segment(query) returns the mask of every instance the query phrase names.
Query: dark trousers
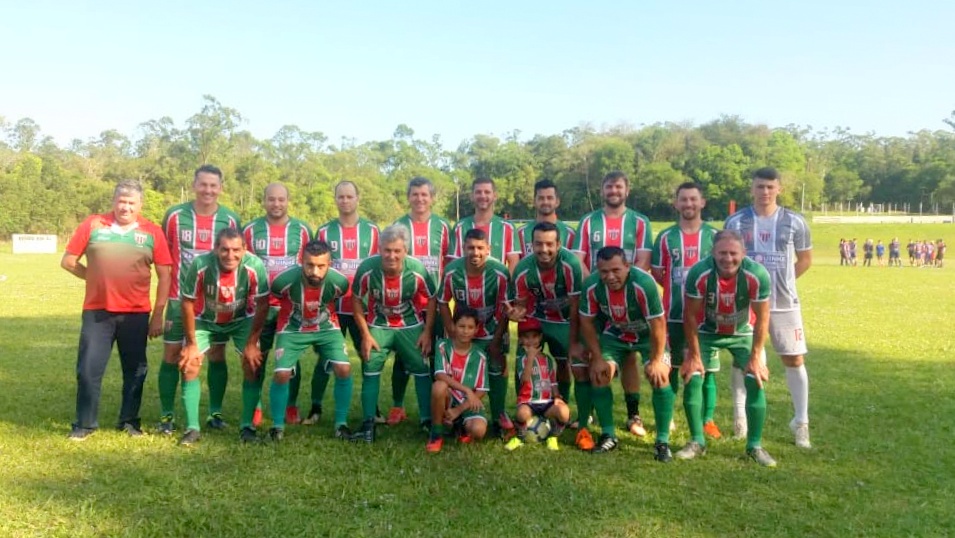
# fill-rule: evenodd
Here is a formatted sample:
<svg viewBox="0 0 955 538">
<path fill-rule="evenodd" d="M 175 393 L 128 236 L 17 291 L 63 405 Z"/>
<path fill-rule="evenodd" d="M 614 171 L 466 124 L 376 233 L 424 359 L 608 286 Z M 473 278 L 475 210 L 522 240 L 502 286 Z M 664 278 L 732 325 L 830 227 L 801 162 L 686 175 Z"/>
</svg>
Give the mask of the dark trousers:
<svg viewBox="0 0 955 538">
<path fill-rule="evenodd" d="M 76 370 L 77 377 L 76 422 L 74 426 L 93 430 L 98 427 L 98 410 L 102 381 L 115 341 L 120 357 L 123 377 L 122 400 L 118 425 L 128 422 L 138 425 L 144 382 L 147 375 L 147 363 L 146 348 L 149 319 L 149 313 L 111 313 L 104 310 L 83 310 L 82 322 Z"/>
</svg>

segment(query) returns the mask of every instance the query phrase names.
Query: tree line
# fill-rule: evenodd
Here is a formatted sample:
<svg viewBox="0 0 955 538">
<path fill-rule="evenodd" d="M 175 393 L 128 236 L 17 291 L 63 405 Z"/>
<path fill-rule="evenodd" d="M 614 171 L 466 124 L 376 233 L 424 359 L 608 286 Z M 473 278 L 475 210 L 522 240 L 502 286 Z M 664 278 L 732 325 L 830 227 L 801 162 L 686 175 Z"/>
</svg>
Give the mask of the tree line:
<svg viewBox="0 0 955 538">
<path fill-rule="evenodd" d="M 672 219 L 671 198 L 676 185 L 691 179 L 702 184 L 709 202 L 703 216 L 712 220 L 726 218 L 731 200 L 747 203 L 750 172 L 762 166 L 775 166 L 784 176 L 783 205 L 810 211 L 824 203 L 955 204 L 955 112 L 942 121 L 949 129 L 923 130 L 901 138 L 852 133 L 849 129 L 820 130 L 792 125 L 777 127 L 747 123 L 737 116 L 724 116 L 700 125 L 667 122 L 638 127 L 622 126 L 599 129 L 585 124 L 554 134 L 522 139 L 518 130 L 499 137 L 479 133 L 452 150 L 437 136 L 420 139 L 409 125 L 398 125 L 390 139 L 357 143 L 353 140 L 330 141 L 323 133 L 286 125 L 269 139 L 259 139 L 243 128 L 244 116 L 210 96 L 204 96 L 201 110 L 178 125 L 168 116 L 142 123 L 133 137 L 111 129 L 90 140 L 73 140 L 66 148 L 56 144 L 32 119 L 0 119 L 0 239 L 15 233 L 69 233 L 88 213 L 109 211 L 113 185 L 120 179 L 139 179 L 146 188 L 144 215 L 158 223 L 167 207 L 191 197 L 192 172 L 201 164 L 212 163 L 224 170 L 225 186 L 221 202 L 237 211 L 245 221 L 261 214 L 261 191 L 269 182 L 282 181 L 290 187 L 294 215 L 316 225 L 336 216 L 332 187 L 339 179 L 353 180 L 361 190 L 361 213 L 379 223 L 389 222 L 406 212 L 404 192 L 409 179 L 418 175 L 430 178 L 438 189 L 436 211 L 450 218 L 470 214 L 469 186 L 472 178 L 487 176 L 496 180 L 499 212 L 515 218 L 532 218 L 532 184 L 540 178 L 551 178 L 561 190 L 561 217 L 572 221 L 600 205 L 600 179 L 610 171 L 621 170 L 632 180 L 629 205 L 653 218 Z"/>
</svg>

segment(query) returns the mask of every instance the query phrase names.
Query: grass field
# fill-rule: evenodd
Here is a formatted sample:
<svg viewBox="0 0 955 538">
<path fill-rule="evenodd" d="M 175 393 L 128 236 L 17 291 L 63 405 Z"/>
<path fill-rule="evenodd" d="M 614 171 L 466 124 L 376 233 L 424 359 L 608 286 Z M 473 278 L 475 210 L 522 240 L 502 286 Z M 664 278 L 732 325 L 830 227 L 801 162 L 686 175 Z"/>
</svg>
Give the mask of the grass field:
<svg viewBox="0 0 955 538">
<path fill-rule="evenodd" d="M 440 455 L 426 455 L 423 436 L 409 423 L 383 430 L 374 446 L 353 446 L 332 440 L 328 417 L 317 427 L 291 427 L 283 445 L 240 446 L 236 427 L 222 434 L 206 433 L 198 446 L 187 450 L 156 434 L 135 440 L 109 430 L 118 409 L 120 374 L 115 358 L 107 374 L 100 416 L 104 428 L 82 444 L 66 440 L 74 410 L 75 384 L 73 377 L 83 283 L 58 268 L 58 255 L 14 256 L 0 247 L 0 252 L 0 346 L 0 536 L 517 536 L 521 535 L 602 536 L 946 536 L 955 533 L 955 408 L 953 356 L 955 349 L 955 269 L 839 268 L 838 237 L 952 238 L 952 225 L 814 225 L 815 267 L 799 281 L 810 348 L 812 451 L 795 449 L 787 425 L 792 415 L 782 369 L 776 357 L 770 357 L 769 410 L 764 444 L 780 463 L 777 469 L 762 469 L 744 458 L 742 441 L 712 441 L 703 460 L 662 465 L 651 460 L 652 440 L 621 434 L 622 449 L 605 456 L 591 456 L 572 449 L 572 432 L 565 433 L 563 450 L 553 455 L 537 445 L 506 454 L 499 441 L 464 447 L 451 442 Z M 162 345 L 150 343 L 151 370 L 144 399 L 143 422 L 151 426 L 158 418 L 156 373 Z M 730 430 L 728 362 L 725 358 L 717 422 Z M 234 421 L 239 411 L 239 370 L 235 356 L 225 410 Z M 688 434 L 679 408 L 674 445 L 680 447 Z M 653 428 L 648 386 L 644 382 L 643 414 Z M 382 407 L 388 409 L 391 384 L 383 382 Z M 353 425 L 359 416 L 357 388 L 352 410 Z M 621 423 L 625 413 L 615 384 Z"/>
</svg>

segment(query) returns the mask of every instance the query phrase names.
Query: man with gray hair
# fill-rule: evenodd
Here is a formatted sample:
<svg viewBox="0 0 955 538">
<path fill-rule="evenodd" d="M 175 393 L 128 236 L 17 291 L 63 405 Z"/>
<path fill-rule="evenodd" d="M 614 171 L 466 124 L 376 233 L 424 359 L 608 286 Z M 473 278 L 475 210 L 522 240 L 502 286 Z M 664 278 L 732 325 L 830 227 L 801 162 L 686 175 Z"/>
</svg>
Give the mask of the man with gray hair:
<svg viewBox="0 0 955 538">
<path fill-rule="evenodd" d="M 122 401 L 117 428 L 133 436 L 142 435 L 139 413 L 147 370 L 146 339 L 163 335 L 163 316 L 171 281 L 172 261 L 162 228 L 140 216 L 143 200 L 143 190 L 140 184 L 131 180 L 124 180 L 115 187 L 111 213 L 92 215 L 84 220 L 73 234 L 61 262 L 61 267 L 86 282 L 86 287 L 76 370 L 77 378 L 76 418 L 68 439 L 82 441 L 98 427 L 98 408 L 102 381 L 114 342 L 118 348 L 123 374 Z M 150 265 L 154 267 L 159 281 L 154 305 L 150 305 Z M 87 264 L 79 262 L 85 254 Z"/>
<path fill-rule="evenodd" d="M 414 377 L 420 424 L 424 432 L 430 432 L 430 407 L 431 385 L 430 369 L 425 358 L 431 351 L 433 329 L 435 317 L 435 283 L 424 264 L 408 254 L 411 233 L 403 225 L 393 224 L 381 233 L 380 254 L 368 258 L 359 265 L 352 284 L 352 304 L 355 322 L 361 334 L 362 385 L 361 396 L 363 419 L 362 429 L 352 438 L 357 441 L 373 442 L 375 438 L 375 420 L 380 388 L 380 375 L 392 350 L 404 370 Z M 424 303 L 428 305 L 422 310 L 417 306 Z"/>
</svg>

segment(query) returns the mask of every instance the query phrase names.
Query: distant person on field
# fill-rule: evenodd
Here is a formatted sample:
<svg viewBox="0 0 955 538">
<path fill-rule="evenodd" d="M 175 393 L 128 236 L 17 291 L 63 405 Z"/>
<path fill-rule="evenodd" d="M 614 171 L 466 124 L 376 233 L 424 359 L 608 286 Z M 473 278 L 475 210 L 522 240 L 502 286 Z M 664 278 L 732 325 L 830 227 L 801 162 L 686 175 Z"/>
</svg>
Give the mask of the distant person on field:
<svg viewBox="0 0 955 538">
<path fill-rule="evenodd" d="M 935 266 L 938 268 L 943 268 L 943 261 L 946 248 L 946 245 L 943 239 L 938 239 L 936 247 L 936 251 Z"/>
<path fill-rule="evenodd" d="M 885 267 L 885 246 L 882 241 L 883 240 L 878 240 L 878 241 L 875 247 L 877 260 L 880 267 Z"/>
<path fill-rule="evenodd" d="M 854 238 L 849 241 L 849 257 L 850 265 L 853 267 L 857 265 L 857 239 Z"/>
<path fill-rule="evenodd" d="M 153 338 L 162 335 L 163 317 L 171 282 L 172 260 L 161 228 L 141 216 L 143 189 L 139 183 L 125 179 L 115 186 L 111 212 L 87 217 L 73 234 L 61 262 L 62 268 L 86 282 L 76 371 L 77 379 L 76 418 L 69 436 L 71 440 L 81 441 L 98 428 L 98 410 L 102 381 L 115 342 L 118 349 L 123 375 L 122 399 L 117 428 L 133 436 L 142 435 L 140 414 L 143 386 L 147 373 L 146 337 Z M 150 306 L 150 266 L 154 267 L 158 280 L 155 304 Z M 79 259 L 86 255 L 86 266 Z"/>
<path fill-rule="evenodd" d="M 916 262 L 916 243 L 914 240 L 910 239 L 907 245 L 907 249 L 909 257 L 910 266 L 915 266 Z"/>
<path fill-rule="evenodd" d="M 865 240 L 865 242 L 863 246 L 864 258 L 863 266 L 871 267 L 871 265 L 874 253 L 874 246 L 873 242 L 871 238 Z"/>
<path fill-rule="evenodd" d="M 842 238 L 839 243 L 840 266 L 849 266 L 849 246 L 848 241 Z"/>
<path fill-rule="evenodd" d="M 896 237 L 892 239 L 889 245 L 889 260 L 888 262 L 890 267 L 894 266 L 901 267 L 902 263 L 900 257 L 900 247 L 901 247 L 899 239 Z"/>
</svg>

